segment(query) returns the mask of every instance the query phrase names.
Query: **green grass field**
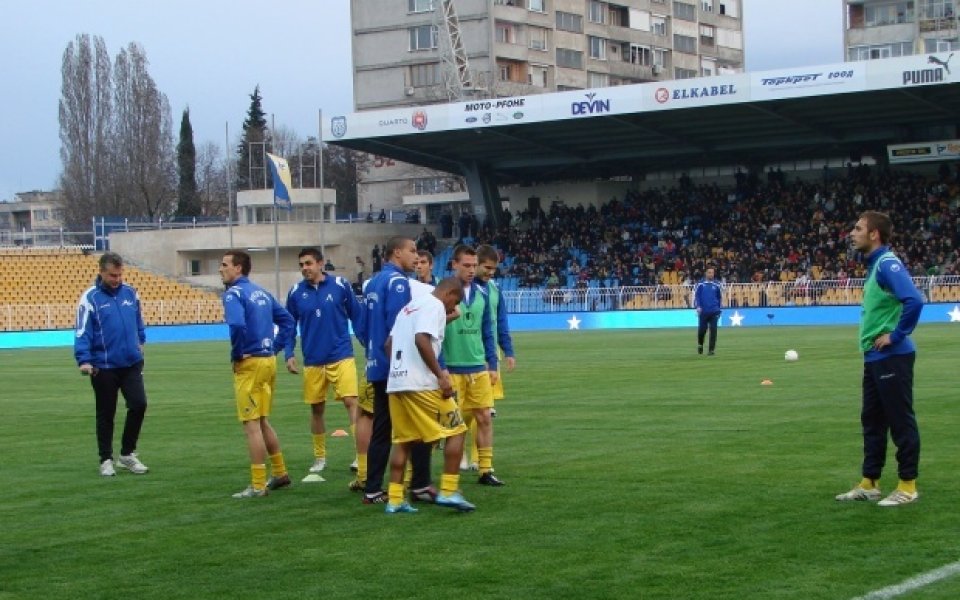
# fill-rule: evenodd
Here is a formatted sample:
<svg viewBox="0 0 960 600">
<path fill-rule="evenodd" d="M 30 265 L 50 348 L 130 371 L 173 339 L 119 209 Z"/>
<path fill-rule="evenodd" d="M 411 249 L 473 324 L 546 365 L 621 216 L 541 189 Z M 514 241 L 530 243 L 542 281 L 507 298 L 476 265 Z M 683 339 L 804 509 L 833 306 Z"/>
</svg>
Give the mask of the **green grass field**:
<svg viewBox="0 0 960 600">
<path fill-rule="evenodd" d="M 506 377 L 508 399 L 498 405 L 495 464 L 507 487 L 482 489 L 468 473 L 461 480 L 465 495 L 479 507 L 466 516 L 429 506 L 418 514 L 386 516 L 380 506 L 365 506 L 347 488 L 353 438 L 329 439 L 326 484 L 299 484 L 263 499 L 238 501 L 229 497 L 249 482 L 244 438 L 234 416 L 226 342 L 149 345 L 146 372 L 150 407 L 138 451 L 152 470 L 147 476 L 98 477 L 90 382 L 78 375 L 69 348 L 0 352 L 0 435 L 4 448 L 0 482 L 0 598 L 551 598 L 853 598 L 958 560 L 956 499 L 960 496 L 960 411 L 956 411 L 956 329 L 941 325 L 919 327 L 915 396 L 923 443 L 919 503 L 894 509 L 835 502 L 832 497 L 858 480 L 860 459 L 859 398 L 861 364 L 852 327 L 721 329 L 717 357 L 696 356 L 693 330 L 573 332 L 516 335 L 519 369 Z M 299 378 L 282 373 L 273 421 L 297 482 L 311 461 L 307 411 L 299 397 Z M 909 598 L 960 598 L 959 577 L 931 584 Z M 347 426 L 343 409 L 328 408 L 329 429 Z M 892 445 L 883 491 L 896 485 Z M 785 363 L 783 351 L 798 349 L 800 362 Z"/>
</svg>

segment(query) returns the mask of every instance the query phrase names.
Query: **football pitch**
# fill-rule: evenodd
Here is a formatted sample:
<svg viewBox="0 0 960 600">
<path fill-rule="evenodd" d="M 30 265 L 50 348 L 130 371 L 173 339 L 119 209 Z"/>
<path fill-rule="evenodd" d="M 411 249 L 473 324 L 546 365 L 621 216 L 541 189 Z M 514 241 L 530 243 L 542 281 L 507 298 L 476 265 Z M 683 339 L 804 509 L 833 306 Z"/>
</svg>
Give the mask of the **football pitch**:
<svg viewBox="0 0 960 600">
<path fill-rule="evenodd" d="M 312 459 L 307 410 L 299 396 L 300 378 L 280 372 L 273 420 L 296 484 L 262 499 L 234 500 L 229 495 L 248 485 L 249 471 L 244 439 L 233 407 L 227 343 L 148 344 L 145 375 L 150 404 L 138 451 L 151 473 L 102 478 L 97 473 L 93 396 L 88 380 L 79 376 L 69 348 L 0 352 L 0 435 L 4 448 L 0 482 L 0 598 L 550 598 L 856 598 L 957 562 L 960 455 L 956 331 L 950 324 L 918 327 L 915 400 L 923 443 L 918 503 L 893 509 L 832 499 L 858 481 L 862 446 L 859 424 L 861 362 L 854 327 L 721 329 L 717 356 L 697 356 L 694 330 L 581 331 L 515 334 L 519 367 L 505 376 L 506 392 L 495 421 L 495 466 L 506 488 L 477 486 L 475 474 L 463 473 L 460 486 L 478 510 L 468 515 L 426 505 L 415 515 L 385 515 L 382 506 L 366 506 L 348 489 L 353 438 L 329 438 L 326 483 L 300 484 Z M 937 579 L 904 597 L 945 599 L 960 597 L 960 576 Z M 342 407 L 328 406 L 328 431 L 348 426 Z M 882 489 L 893 490 L 897 475 L 891 444 Z M 786 349 L 798 350 L 799 362 L 784 362 Z M 121 400 L 115 446 L 117 452 L 123 412 Z"/>
</svg>

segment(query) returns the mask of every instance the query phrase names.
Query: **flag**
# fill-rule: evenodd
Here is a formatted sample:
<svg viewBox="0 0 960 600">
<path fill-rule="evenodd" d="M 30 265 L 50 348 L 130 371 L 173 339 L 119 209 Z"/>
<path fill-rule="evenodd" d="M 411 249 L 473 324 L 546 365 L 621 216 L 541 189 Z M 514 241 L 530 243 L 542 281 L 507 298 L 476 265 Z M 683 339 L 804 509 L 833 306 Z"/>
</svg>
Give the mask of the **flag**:
<svg viewBox="0 0 960 600">
<path fill-rule="evenodd" d="M 274 198 L 274 202 L 277 206 L 289 210 L 293 209 L 290 196 L 290 190 L 292 186 L 290 172 L 287 161 L 284 158 L 268 153 L 266 155 L 269 161 L 270 169 L 273 181 Z"/>
</svg>

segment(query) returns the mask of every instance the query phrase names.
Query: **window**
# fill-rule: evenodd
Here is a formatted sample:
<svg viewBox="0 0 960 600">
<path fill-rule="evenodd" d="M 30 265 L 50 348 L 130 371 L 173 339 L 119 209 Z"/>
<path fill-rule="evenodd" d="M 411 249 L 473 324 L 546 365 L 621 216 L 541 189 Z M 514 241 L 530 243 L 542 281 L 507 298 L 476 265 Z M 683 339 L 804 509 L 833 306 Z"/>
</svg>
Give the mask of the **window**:
<svg viewBox="0 0 960 600">
<path fill-rule="evenodd" d="M 556 53 L 557 57 L 556 62 L 558 67 L 583 69 L 583 52 L 564 48 L 557 48 Z"/>
<path fill-rule="evenodd" d="M 49 211 L 46 209 L 37 209 L 33 211 L 33 219 L 36 221 L 47 221 L 49 217 Z"/>
<path fill-rule="evenodd" d="M 496 42 L 501 43 L 512 44 L 516 43 L 517 37 L 517 29 L 515 25 L 499 21 L 496 24 L 495 28 Z"/>
<path fill-rule="evenodd" d="M 713 26 L 701 24 L 699 28 L 700 32 L 700 42 L 701 46 L 713 47 L 715 44 L 715 29 Z"/>
<path fill-rule="evenodd" d="M 545 0 L 529 0 L 528 7 L 530 11 L 539 12 L 546 12 L 545 5 Z"/>
<path fill-rule="evenodd" d="M 738 18 L 738 0 L 721 0 L 719 4 L 719 14 L 733 18 Z"/>
<path fill-rule="evenodd" d="M 894 42 L 896 43 L 868 46 L 859 46 L 848 48 L 848 60 L 854 61 L 871 60 L 893 57 L 908 56 L 913 54 L 913 46 L 912 42 Z"/>
<path fill-rule="evenodd" d="M 696 8 L 693 4 L 688 4 L 684 2 L 674 1 L 673 4 L 673 13 L 676 18 L 689 21 L 696 21 Z"/>
<path fill-rule="evenodd" d="M 667 58 L 668 50 L 664 49 L 655 48 L 653 51 L 653 65 L 662 68 L 666 66 L 667 62 Z"/>
<path fill-rule="evenodd" d="M 190 259 L 189 262 L 189 272 L 191 276 L 197 276 L 201 274 L 201 261 L 196 259 Z"/>
<path fill-rule="evenodd" d="M 610 83 L 609 75 L 604 73 L 588 72 L 588 87 L 592 88 L 609 87 Z"/>
<path fill-rule="evenodd" d="M 712 13 L 714 9 L 714 0 L 701 0 L 701 8 L 702 12 L 708 13 Z"/>
<path fill-rule="evenodd" d="M 864 26 L 871 27 L 913 22 L 914 18 L 914 3 L 912 2 L 900 2 L 893 4 L 888 4 L 869 6 L 871 5 L 864 6 Z"/>
<path fill-rule="evenodd" d="M 434 0 L 408 0 L 408 12 L 413 13 L 429 12 L 434 10 Z"/>
<path fill-rule="evenodd" d="M 696 39 L 692 37 L 684 36 L 675 33 L 674 38 L 674 51 L 696 54 Z"/>
<path fill-rule="evenodd" d="M 510 81 L 510 69 L 509 65 L 502 64 L 498 64 L 498 79 L 503 82 Z"/>
<path fill-rule="evenodd" d="M 441 81 L 439 64 L 435 63 L 428 64 L 414 65 L 408 67 L 409 85 L 413 87 L 424 87 L 438 85 Z"/>
<path fill-rule="evenodd" d="M 960 50 L 960 44 L 957 37 L 950 39 L 925 39 L 925 52 L 929 53 L 944 52 Z"/>
<path fill-rule="evenodd" d="M 698 72 L 695 70 L 680 68 L 679 67 L 674 69 L 674 73 L 675 79 L 685 79 L 694 78 L 698 76 Z"/>
<path fill-rule="evenodd" d="M 574 14 L 558 11 L 556 13 L 557 30 L 560 30 L 581 33 L 583 32 L 583 16 Z"/>
<path fill-rule="evenodd" d="M 591 0 L 589 3 L 589 22 L 603 24 L 605 23 L 605 4 L 595 0 Z"/>
<path fill-rule="evenodd" d="M 529 49 L 545 51 L 547 48 L 547 41 L 548 31 L 546 28 L 528 26 Z"/>
<path fill-rule="evenodd" d="M 954 14 L 953 5 L 953 0 L 921 0 L 921 8 L 923 19 L 934 19 L 953 18 Z M 907 3 L 912 5 L 913 3 Z"/>
<path fill-rule="evenodd" d="M 655 15 L 651 17 L 651 25 L 653 34 L 657 36 L 667 36 L 666 22 L 666 18 L 661 16 Z"/>
<path fill-rule="evenodd" d="M 606 41 L 605 39 L 593 36 L 588 36 L 589 52 L 590 58 L 600 60 L 606 60 Z"/>
<path fill-rule="evenodd" d="M 544 65 L 531 65 L 528 75 L 528 83 L 534 86 L 546 88 L 548 85 L 548 67 Z"/>
<path fill-rule="evenodd" d="M 433 49 L 437 48 L 437 31 L 435 27 L 431 25 L 425 25 L 416 27 L 409 28 L 410 40 L 410 44 L 409 49 L 412 51 Z"/>
<path fill-rule="evenodd" d="M 629 44 L 629 52 L 625 51 L 623 53 L 624 60 L 636 65 L 649 66 L 651 65 L 651 52 L 649 47 L 637 45 L 638 44 Z"/>
</svg>

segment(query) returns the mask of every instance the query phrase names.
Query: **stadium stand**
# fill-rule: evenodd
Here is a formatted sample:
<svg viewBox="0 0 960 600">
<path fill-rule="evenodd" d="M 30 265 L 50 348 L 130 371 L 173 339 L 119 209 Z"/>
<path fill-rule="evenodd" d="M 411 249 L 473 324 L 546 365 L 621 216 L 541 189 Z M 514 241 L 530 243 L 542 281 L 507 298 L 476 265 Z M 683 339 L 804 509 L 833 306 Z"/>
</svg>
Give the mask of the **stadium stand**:
<svg viewBox="0 0 960 600">
<path fill-rule="evenodd" d="M 860 258 L 849 254 L 846 235 L 860 212 L 871 206 L 891 213 L 897 226 L 894 245 L 915 278 L 927 278 L 928 300 L 956 301 L 956 285 L 940 283 L 953 280 L 960 272 L 960 261 L 956 249 L 960 241 L 960 180 L 948 170 L 938 179 L 907 172 L 883 172 L 872 177 L 867 168 L 851 168 L 845 177 L 787 183 L 781 174 L 772 172 L 764 185 L 755 177 L 730 187 L 686 185 L 628 193 L 597 208 L 555 203 L 547 210 L 518 212 L 509 225 L 493 232 L 487 225 L 478 233 L 478 242 L 495 244 L 506 256 L 500 268 L 505 287 L 536 292 L 560 288 L 599 290 L 623 286 L 660 288 L 659 297 L 635 296 L 625 307 L 682 306 L 688 296 L 684 290 L 698 280 L 706 264 L 717 266 L 719 276 L 732 290 L 730 302 L 737 305 L 858 303 L 858 281 L 865 275 Z"/>
<path fill-rule="evenodd" d="M 98 269 L 98 255 L 86 253 L 80 248 L 18 248 L 0 248 L 0 326 L 3 331 L 69 329 L 74 325 L 77 301 L 81 293 L 93 283 Z M 125 265 L 124 280 L 138 289 L 140 295 L 145 323 L 149 325 L 161 325 L 191 323 L 214 323 L 223 321 L 220 297 L 215 293 L 195 288 L 156 274 L 141 270 L 131 265 Z"/>
</svg>

